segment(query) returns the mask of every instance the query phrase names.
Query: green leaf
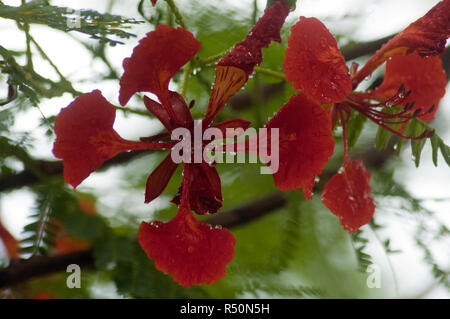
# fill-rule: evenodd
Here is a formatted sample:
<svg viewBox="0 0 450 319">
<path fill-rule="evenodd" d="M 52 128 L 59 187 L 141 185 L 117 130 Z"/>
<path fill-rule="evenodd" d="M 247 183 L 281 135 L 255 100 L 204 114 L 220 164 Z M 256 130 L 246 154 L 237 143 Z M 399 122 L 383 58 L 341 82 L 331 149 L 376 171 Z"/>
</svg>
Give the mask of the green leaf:
<svg viewBox="0 0 450 319">
<path fill-rule="evenodd" d="M 440 140 L 439 142 L 439 138 L 436 134 L 430 139 L 432 148 L 432 157 L 433 163 L 436 167 L 438 165 L 437 161 L 438 159 L 438 154 L 439 146 Z"/>
<path fill-rule="evenodd" d="M 354 111 L 353 110 L 350 118 L 347 122 L 347 128 L 348 144 L 350 150 L 356 143 L 361 133 L 367 118 L 365 116 L 358 112 Z"/>
<path fill-rule="evenodd" d="M 380 126 L 379 125 L 377 132 L 375 141 L 376 147 L 376 149 L 380 151 L 386 149 L 393 134 L 387 130 Z"/>
<path fill-rule="evenodd" d="M 22 23 L 37 24 L 45 25 L 52 28 L 66 32 L 75 31 L 89 35 L 103 43 L 109 43 L 110 45 L 123 44 L 123 42 L 106 37 L 112 35 L 121 38 L 126 38 L 135 37 L 135 35 L 118 28 L 120 27 L 124 28 L 128 25 L 142 23 L 142 21 L 137 21 L 134 19 L 125 18 L 117 15 L 103 14 L 93 10 L 76 10 L 65 7 L 51 6 L 47 0 L 34 0 L 24 4 L 19 7 L 8 6 L 0 3 L 0 17 L 15 20 Z"/>
<path fill-rule="evenodd" d="M 450 168 L 450 147 L 435 133 L 430 139 L 432 151 L 432 160 L 434 165 L 437 166 L 438 160 L 438 151 L 439 149 L 446 163 Z M 419 119 L 415 118 L 409 121 L 404 131 L 404 135 L 412 136 L 416 137 L 421 135 L 425 130 L 434 131 L 433 127 Z M 423 138 L 416 140 L 411 140 L 411 149 L 414 160 L 416 167 L 418 167 L 420 163 L 421 153 L 428 138 Z M 404 144 L 404 139 L 400 139 L 397 145 L 397 151 L 400 146 L 401 148 L 400 141 Z"/>
<path fill-rule="evenodd" d="M 444 143 L 442 139 L 440 139 L 439 147 L 441 151 L 441 153 L 448 166 L 450 167 L 450 147 Z"/>
</svg>

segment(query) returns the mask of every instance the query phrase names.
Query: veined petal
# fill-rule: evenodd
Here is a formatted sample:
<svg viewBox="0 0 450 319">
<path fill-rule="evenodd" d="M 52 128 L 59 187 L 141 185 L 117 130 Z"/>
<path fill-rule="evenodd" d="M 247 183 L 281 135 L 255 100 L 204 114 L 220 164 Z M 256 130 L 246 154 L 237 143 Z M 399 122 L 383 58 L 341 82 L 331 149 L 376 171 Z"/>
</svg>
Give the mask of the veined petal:
<svg viewBox="0 0 450 319">
<path fill-rule="evenodd" d="M 219 176 L 215 167 L 210 166 L 206 163 L 199 164 L 188 164 L 192 175 L 192 179 L 189 190 L 189 202 L 190 208 L 198 214 L 213 213 L 217 212 L 222 205 L 221 181 Z M 183 192 L 183 186 L 180 186 L 179 191 L 172 201 L 172 202 L 180 206 L 181 196 Z"/>
<path fill-rule="evenodd" d="M 333 176 L 326 184 L 322 194 L 322 200 L 325 206 L 329 208 L 333 214 L 339 217 L 340 222 L 349 233 L 355 232 L 363 225 L 370 223 L 375 210 L 375 206 L 372 196 L 371 198 L 370 174 L 366 169 L 361 160 L 353 161 L 346 157 L 343 166 L 343 171 Z"/>
<path fill-rule="evenodd" d="M 334 141 L 331 130 L 331 121 L 328 109 L 320 106 L 303 95 L 298 94 L 291 97 L 290 99 L 266 125 L 268 132 L 268 149 L 271 149 L 270 144 L 271 129 L 275 128 L 279 128 L 279 170 L 273 173 L 275 184 L 280 190 L 290 190 L 303 187 L 303 193 L 307 199 L 311 199 L 315 176 L 320 174 L 324 166 L 328 161 L 329 157 L 333 154 L 334 145 Z"/>
<path fill-rule="evenodd" d="M 445 71 L 443 69 L 441 60 L 439 56 L 422 57 L 417 53 L 404 56 L 395 56 L 386 62 L 386 70 L 384 79 L 381 85 L 373 91 L 362 95 L 373 99 L 382 100 L 386 100 L 395 95 L 402 84 L 404 85 L 406 91 L 411 91 L 411 93 L 407 98 L 403 100 L 402 105 L 406 106 L 406 104 L 414 101 L 415 103 L 411 110 L 411 112 L 420 108 L 424 112 L 435 105 L 431 112 L 425 114 L 419 117 L 424 121 L 428 121 L 433 119 L 438 108 L 440 99 L 444 96 L 447 83 Z"/>
<path fill-rule="evenodd" d="M 142 223 L 139 230 L 138 239 L 141 246 L 149 258 L 153 259 L 158 270 L 169 274 L 182 286 L 189 286 L 203 284 L 212 284 L 224 277 L 226 273 L 226 266 L 234 258 L 234 247 L 236 242 L 231 232 L 226 229 L 216 228 L 198 221 L 186 207 L 180 207 L 177 216 L 167 223 L 160 222 Z"/>
<path fill-rule="evenodd" d="M 352 85 L 350 75 L 344 59 L 338 47 L 335 39 L 322 22 L 315 18 L 311 18 L 301 17 L 299 21 L 292 27 L 285 58 L 283 62 L 283 67 L 287 80 L 292 83 L 294 88 L 300 90 L 306 95 L 314 99 L 320 104 L 329 104 L 343 101 L 347 95 L 352 91 Z"/>
<path fill-rule="evenodd" d="M 272 41 L 281 42 L 280 31 L 289 12 L 290 6 L 283 0 L 278 0 L 270 7 L 265 10 L 264 14 L 250 31 L 244 41 L 237 43 L 232 50 L 219 61 L 216 67 L 216 76 L 207 111 L 204 118 L 205 124 L 209 124 L 213 120 L 217 113 L 228 101 L 233 96 L 244 86 L 253 71 L 254 66 L 260 64 L 262 60 L 262 48 L 267 48 Z"/>
<path fill-rule="evenodd" d="M 5 247 L 7 252 L 10 259 L 15 259 L 19 258 L 19 243 L 10 233 L 3 225 L 0 221 L 0 242 L 2 242 Z"/>
<path fill-rule="evenodd" d="M 446 41 L 450 34 L 450 0 L 445 0 L 440 2 L 436 5 L 422 17 L 410 25 L 396 36 L 381 47 L 364 66 L 364 67 L 357 72 L 353 78 L 354 87 L 375 70 L 380 65 L 390 57 L 397 55 L 405 55 L 414 52 L 416 52 L 423 56 L 436 55 L 443 53 L 445 48 Z"/>
<path fill-rule="evenodd" d="M 166 187 L 179 164 L 174 163 L 171 158 L 171 154 L 169 154 L 155 169 L 150 175 L 147 180 L 146 186 L 145 199 L 145 203 L 148 203 L 159 196 L 164 190 Z"/>
<path fill-rule="evenodd" d="M 219 111 L 229 100 L 233 96 L 245 85 L 247 78 L 245 71 L 239 68 L 231 66 L 222 66 L 218 65 L 216 68 L 216 77 L 210 97 L 207 110 L 204 117 L 203 123 L 204 127 L 211 123 Z"/>
<path fill-rule="evenodd" d="M 194 38 L 193 34 L 182 28 L 175 28 L 165 25 L 158 25 L 155 31 L 149 32 L 146 37 L 140 40 L 138 45 L 134 48 L 132 56 L 123 60 L 124 73 L 120 81 L 120 95 L 119 100 L 121 105 L 125 105 L 134 93 L 144 91 L 154 93 L 160 97 L 167 95 L 169 81 L 182 66 L 194 57 L 199 50 L 201 45 L 199 41 Z"/>
<path fill-rule="evenodd" d="M 104 162 L 121 152 L 129 150 L 148 149 L 166 148 L 171 146 L 171 143 L 149 143 L 128 141 L 121 138 L 113 128 L 116 111 L 113 105 L 104 98 L 99 90 L 95 90 L 89 93 L 83 94 L 78 97 L 67 107 L 62 109 L 55 121 L 55 129 L 56 139 L 54 143 L 53 152 L 56 157 L 63 160 L 65 181 L 70 184 L 75 188 L 94 171 L 100 167 Z"/>
</svg>

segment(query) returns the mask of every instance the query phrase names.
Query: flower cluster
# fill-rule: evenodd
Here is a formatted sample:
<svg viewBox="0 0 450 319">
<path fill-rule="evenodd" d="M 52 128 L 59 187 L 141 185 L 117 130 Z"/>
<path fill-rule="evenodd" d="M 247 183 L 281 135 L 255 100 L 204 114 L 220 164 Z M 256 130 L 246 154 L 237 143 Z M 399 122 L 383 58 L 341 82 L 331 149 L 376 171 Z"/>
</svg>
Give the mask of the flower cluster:
<svg viewBox="0 0 450 319">
<path fill-rule="evenodd" d="M 168 89 L 171 79 L 179 69 L 196 55 L 202 45 L 188 30 L 158 24 L 155 31 L 149 32 L 134 49 L 132 55 L 123 62 L 124 72 L 121 78 L 119 101 L 124 106 L 136 92 L 149 92 L 155 94 L 159 101 L 144 96 L 145 107 L 162 122 L 167 131 L 154 137 L 142 138 L 140 142 L 124 140 L 114 129 L 115 107 L 106 100 L 98 90 L 81 95 L 60 112 L 55 122 L 56 139 L 53 150 L 55 156 L 62 159 L 64 164 L 64 180 L 75 188 L 107 160 L 124 151 L 151 149 L 171 149 L 178 141 L 160 142 L 161 138 L 170 137 L 173 130 L 180 127 L 194 131 L 194 122 L 190 110 L 182 96 Z M 199 222 L 192 213 L 192 209 L 198 214 L 215 213 L 222 205 L 221 183 L 216 168 L 203 160 L 201 163 L 183 163 L 183 182 L 179 192 L 172 201 L 180 207 L 178 213 L 168 224 L 157 221 L 141 224 L 138 235 L 139 243 L 158 269 L 169 274 L 181 285 L 207 284 L 215 282 L 224 276 L 226 265 L 233 259 L 235 242 L 233 235 L 226 229 L 215 227 Z M 236 44 L 230 52 L 219 61 L 216 67 L 216 76 L 205 115 L 202 120 L 202 128 L 216 127 L 225 133 L 227 128 L 248 128 L 249 122 L 237 119 L 211 124 L 218 112 L 246 83 L 255 66 L 263 61 L 261 49 L 268 46 L 272 40 L 281 42 L 280 31 L 290 8 L 286 2 L 278 0 L 267 10 L 242 42 Z M 170 153 L 149 176 L 146 185 L 145 202 L 149 203 L 162 193 L 179 164 L 173 162 Z M 201 148 L 206 147 L 206 141 Z"/>
<path fill-rule="evenodd" d="M 339 118 L 343 130 L 344 146 L 344 162 L 341 170 L 328 181 L 322 193 L 322 202 L 339 218 L 342 225 L 350 232 L 354 232 L 362 226 L 370 222 L 375 210 L 375 205 L 371 196 L 370 175 L 360 160 L 351 160 L 348 152 L 346 124 L 352 109 L 362 114 L 380 126 L 404 138 L 417 139 L 433 136 L 433 131 L 425 131 L 420 137 L 404 136 L 402 132 L 407 122 L 413 118 L 419 118 L 427 122 L 434 118 L 440 99 L 444 96 L 447 83 L 441 60 L 438 55 L 444 51 L 446 40 L 450 33 L 450 0 L 440 2 L 424 16 L 413 23 L 379 49 L 359 71 L 355 63 L 349 70 L 334 38 L 325 26 L 318 19 L 302 17 L 292 28 L 283 65 L 286 77 L 301 94 L 294 96 L 266 126 L 271 127 L 280 127 L 280 142 L 287 151 L 280 154 L 280 161 L 291 163 L 285 174 L 293 174 L 289 184 L 276 183 L 282 189 L 292 189 L 302 187 L 306 197 L 310 200 L 310 193 L 314 183 L 314 178 L 333 151 L 332 130 Z M 386 61 L 385 77 L 381 85 L 369 92 L 353 92 L 364 79 Z M 302 144 L 292 140 L 292 136 L 302 134 Z M 396 130 L 392 128 L 391 124 L 399 124 L 400 128 Z M 320 155 L 322 160 L 317 159 Z"/>
<path fill-rule="evenodd" d="M 444 0 L 386 44 L 359 70 L 354 63 L 349 70 L 334 38 L 318 19 L 301 17 L 291 30 L 283 66 L 287 80 L 300 92 L 292 97 L 268 122 L 264 134 L 271 135 L 271 129 L 279 129 L 279 166 L 272 172 L 275 184 L 281 191 L 301 188 L 305 197 L 311 199 L 315 181 L 334 151 L 333 128 L 339 121 L 343 129 L 344 145 L 344 162 L 341 170 L 328 181 L 322 194 L 322 201 L 339 219 L 344 228 L 351 232 L 370 222 L 375 210 L 375 204 L 371 196 L 370 175 L 360 160 L 351 160 L 348 152 L 346 122 L 352 109 L 362 114 L 379 125 L 402 137 L 421 138 L 431 136 L 432 132 L 427 131 L 420 137 L 405 136 L 402 131 L 409 120 L 417 118 L 427 121 L 434 117 L 439 101 L 445 93 L 446 79 L 438 54 L 443 52 L 450 27 L 450 0 Z M 81 95 L 60 112 L 55 122 L 56 139 L 53 151 L 56 157 L 63 159 L 65 181 L 75 188 L 107 160 L 124 151 L 152 149 L 172 149 L 178 141 L 168 139 L 177 127 L 194 132 L 195 122 L 183 97 L 169 88 L 170 79 L 199 52 L 201 44 L 189 31 L 160 24 L 134 47 L 132 55 L 123 62 L 124 72 L 120 81 L 119 103 L 124 106 L 136 92 L 152 92 L 158 100 L 144 96 L 145 107 L 162 122 L 166 130 L 157 136 L 141 138 L 140 142 L 124 140 L 114 129 L 115 107 L 106 100 L 98 90 Z M 227 264 L 233 259 L 235 239 L 229 230 L 200 223 L 192 214 L 216 213 L 222 205 L 221 181 L 214 165 L 203 160 L 198 163 L 183 162 L 183 178 L 178 193 L 171 201 L 179 206 L 178 214 L 167 223 L 157 221 L 141 224 L 138 236 L 140 245 L 159 270 L 169 274 L 182 286 L 213 283 L 224 277 Z M 262 60 L 262 50 L 273 41 L 281 42 L 280 30 L 289 12 L 289 4 L 283 0 L 275 0 L 272 6 L 267 9 L 243 41 L 238 43 L 216 64 L 216 75 L 205 114 L 201 121 L 202 129 L 217 128 L 226 136 L 226 128 L 247 129 L 251 123 L 238 119 L 213 124 L 218 112 L 246 83 L 255 68 Z M 148 177 L 145 192 L 145 203 L 150 202 L 161 194 L 179 165 L 168 155 Z M 387 60 L 384 81 L 377 89 L 367 92 L 353 92 L 363 80 Z M 253 150 L 247 140 L 245 151 L 257 153 L 267 164 L 271 157 L 261 151 L 261 143 Z M 391 124 L 402 124 L 399 129 L 392 129 Z M 205 141 L 201 146 L 203 151 L 211 141 Z M 253 138 L 271 142 L 260 135 Z"/>
</svg>

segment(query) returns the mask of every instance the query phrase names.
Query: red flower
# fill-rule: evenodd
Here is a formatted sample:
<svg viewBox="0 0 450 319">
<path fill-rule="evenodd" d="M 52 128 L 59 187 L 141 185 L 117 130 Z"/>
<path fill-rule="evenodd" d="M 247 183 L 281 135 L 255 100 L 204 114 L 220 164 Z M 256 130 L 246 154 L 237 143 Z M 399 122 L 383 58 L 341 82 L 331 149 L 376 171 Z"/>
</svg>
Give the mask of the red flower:
<svg viewBox="0 0 450 319">
<path fill-rule="evenodd" d="M 19 243 L 10 233 L 3 225 L 0 221 L 0 240 L 3 244 L 5 247 L 7 252 L 10 259 L 15 259 L 19 258 Z"/>
<path fill-rule="evenodd" d="M 53 151 L 55 156 L 63 159 L 65 181 L 75 187 L 107 160 L 120 152 L 131 150 L 172 148 L 178 141 L 158 142 L 159 137 L 169 136 L 174 129 L 182 127 L 194 132 L 194 122 L 185 101 L 179 94 L 168 89 L 169 81 L 182 66 L 194 57 L 200 48 L 200 44 L 189 31 L 159 24 L 156 30 L 147 34 L 134 49 L 131 57 L 123 60 L 124 73 L 120 81 L 120 103 L 124 106 L 135 92 L 152 92 L 158 97 L 159 103 L 145 96 L 144 102 L 148 110 L 156 116 L 168 131 L 155 137 L 142 138 L 140 142 L 127 141 L 121 138 L 113 128 L 115 109 L 113 105 L 106 101 L 98 90 L 80 96 L 59 114 L 55 123 L 56 140 Z M 201 163 L 185 163 L 183 183 L 173 201 L 180 206 L 177 216 L 168 223 L 142 223 L 139 232 L 139 242 L 149 257 L 153 259 L 157 268 L 172 275 L 176 281 L 185 286 L 215 282 L 224 276 L 226 265 L 233 259 L 235 240 L 227 229 L 212 228 L 197 221 L 191 213 L 191 209 L 200 214 L 216 212 L 222 205 L 220 179 L 215 168 L 202 161 Z M 216 66 L 216 77 L 205 116 L 201 128 L 216 127 L 223 131 L 227 128 L 240 128 L 247 129 L 250 123 L 237 119 L 211 125 L 217 113 L 245 84 L 255 65 L 261 62 L 261 49 L 268 46 L 272 40 L 280 41 L 279 31 L 289 11 L 289 5 L 282 0 L 278 0 L 267 10 L 243 42 L 237 44 Z M 178 166 L 168 155 L 150 175 L 146 185 L 145 202 L 149 202 L 161 194 Z M 202 149 L 211 141 L 206 141 L 201 145 Z"/>
<path fill-rule="evenodd" d="M 334 214 L 338 216 L 341 224 L 351 233 L 355 232 L 363 225 L 370 223 L 375 210 L 375 204 L 371 196 L 370 179 L 370 174 L 366 169 L 361 160 L 353 161 L 348 157 L 345 157 L 342 171 L 332 177 L 327 183 L 322 193 L 322 200 L 325 206 L 329 208 Z"/>
<path fill-rule="evenodd" d="M 140 244 L 149 257 L 155 261 L 155 266 L 161 271 L 170 274 L 181 286 L 190 286 L 194 284 L 211 284 L 221 279 L 225 274 L 226 265 L 233 259 L 235 240 L 232 234 L 227 229 L 215 228 L 209 225 L 197 221 L 191 213 L 191 209 L 189 205 L 190 188 L 195 178 L 194 172 L 189 164 L 185 164 L 181 200 L 178 213 L 175 218 L 167 223 L 157 221 L 149 223 L 142 223 L 138 235 Z"/>
<path fill-rule="evenodd" d="M 439 57 L 433 56 L 443 52 L 450 29 L 450 0 L 440 2 L 423 17 L 412 24 L 382 47 L 357 73 L 353 66 L 351 76 L 334 37 L 318 19 L 301 17 L 299 22 L 292 27 L 285 58 L 283 65 L 287 79 L 308 98 L 298 102 L 297 109 L 309 109 L 314 108 L 320 113 L 320 104 L 331 104 L 333 126 L 339 117 L 343 128 L 345 156 L 343 171 L 332 177 L 325 187 L 322 197 L 324 204 L 334 213 L 349 232 L 354 232 L 361 226 L 370 222 L 376 207 L 370 195 L 370 175 L 364 167 L 361 161 L 351 161 L 348 155 L 345 124 L 345 116 L 352 108 L 360 112 L 379 125 L 404 138 L 421 138 L 429 136 L 433 132 L 426 132 L 420 137 L 403 136 L 401 130 L 394 130 L 388 125 L 394 123 L 405 124 L 414 117 L 419 117 L 424 120 L 433 120 L 440 98 L 444 95 L 447 82 Z M 385 79 L 375 91 L 362 93 L 351 93 L 365 77 L 369 75 L 380 65 L 387 60 Z M 313 143 L 313 139 L 304 138 L 301 149 L 310 151 L 310 155 L 320 153 L 329 154 L 330 144 Z M 280 128 L 280 136 L 284 136 L 285 148 L 294 149 L 295 141 L 289 142 L 290 132 L 294 130 L 295 124 L 280 124 L 275 125 Z M 309 156 L 294 152 L 280 153 L 280 161 L 289 163 L 305 161 Z M 322 121 L 313 117 L 309 119 L 304 117 L 301 125 L 307 130 L 311 130 Z M 321 161 L 317 159 L 317 169 L 309 169 L 311 188 L 314 182 L 313 178 L 323 166 L 323 162 L 327 157 L 323 156 Z M 395 105 L 403 105 L 403 109 L 393 114 L 377 110 Z M 331 136 L 332 125 L 323 126 L 322 136 Z M 292 109 L 290 100 L 274 118 Z M 293 119 L 298 111 L 292 111 L 284 119 L 297 122 Z M 286 181 L 291 177 L 288 172 L 282 179 Z M 379 100 L 377 104 L 371 103 L 372 99 Z"/>
</svg>

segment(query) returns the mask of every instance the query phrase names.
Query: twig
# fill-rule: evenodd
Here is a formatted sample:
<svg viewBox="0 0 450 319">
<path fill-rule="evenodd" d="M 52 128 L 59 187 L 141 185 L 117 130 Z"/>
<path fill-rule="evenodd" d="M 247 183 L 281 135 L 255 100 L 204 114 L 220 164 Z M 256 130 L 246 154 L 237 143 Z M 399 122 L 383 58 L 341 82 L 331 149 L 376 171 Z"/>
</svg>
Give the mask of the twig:
<svg viewBox="0 0 450 319">
<path fill-rule="evenodd" d="M 0 287 L 5 287 L 29 280 L 30 279 L 66 270 L 68 265 L 72 264 L 76 264 L 84 268 L 93 268 L 94 265 L 93 250 L 86 250 L 67 254 L 49 257 L 41 256 L 36 256 L 26 260 L 12 260 L 10 264 L 7 268 L 0 270 Z"/>
<path fill-rule="evenodd" d="M 32 169 L 26 169 L 20 173 L 3 176 L 0 179 L 0 192 L 19 188 L 39 182 L 41 179 Z M 50 177 L 61 176 L 63 172 L 63 166 L 62 161 L 52 161 L 36 160 L 35 163 L 38 171 L 46 177 Z M 101 169 L 105 169 L 109 167 L 127 162 L 143 154 L 147 154 L 153 151 L 150 150 L 148 151 L 138 151 L 124 152 L 105 162 Z"/>
</svg>

